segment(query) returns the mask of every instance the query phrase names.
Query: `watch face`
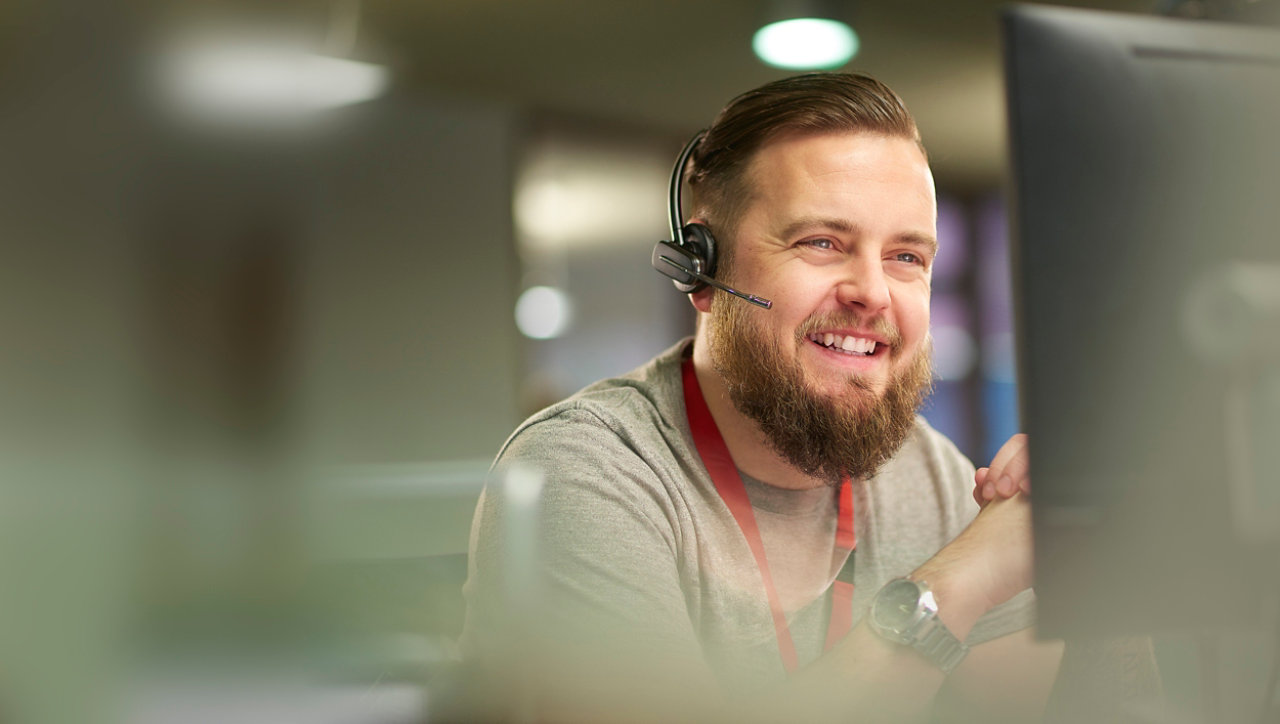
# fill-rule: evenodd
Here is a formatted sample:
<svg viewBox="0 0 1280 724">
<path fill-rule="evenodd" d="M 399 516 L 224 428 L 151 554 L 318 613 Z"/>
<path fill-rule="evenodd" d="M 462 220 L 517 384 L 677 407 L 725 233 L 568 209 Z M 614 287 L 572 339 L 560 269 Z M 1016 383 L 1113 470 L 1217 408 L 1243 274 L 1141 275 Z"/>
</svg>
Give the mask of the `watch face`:
<svg viewBox="0 0 1280 724">
<path fill-rule="evenodd" d="M 879 626 L 892 631 L 901 632 L 908 628 L 916 617 L 919 606 L 920 590 L 915 582 L 904 579 L 899 579 L 886 585 L 875 599 L 873 610 L 873 618 Z"/>
</svg>

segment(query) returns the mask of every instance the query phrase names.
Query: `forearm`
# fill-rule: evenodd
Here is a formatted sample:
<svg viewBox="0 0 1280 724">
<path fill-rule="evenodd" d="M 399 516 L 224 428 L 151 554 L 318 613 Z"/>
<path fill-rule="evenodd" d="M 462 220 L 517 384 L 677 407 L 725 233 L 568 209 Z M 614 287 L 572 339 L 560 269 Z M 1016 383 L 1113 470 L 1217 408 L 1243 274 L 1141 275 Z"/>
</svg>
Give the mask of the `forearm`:
<svg viewBox="0 0 1280 724">
<path fill-rule="evenodd" d="M 864 619 L 837 647 L 791 678 L 777 699 L 781 704 L 774 711 L 805 709 L 805 720 L 822 721 L 846 720 L 855 711 L 859 721 L 923 721 L 928 719 L 934 699 L 946 678 L 941 668 L 909 646 L 890 642 L 875 633 Z M 971 536 L 962 535 L 911 574 L 912 579 L 929 583 L 938 605 L 938 618 L 962 641 L 983 614 L 1006 596 L 998 589 L 992 589 L 986 570 L 987 558 L 975 553 Z"/>
</svg>

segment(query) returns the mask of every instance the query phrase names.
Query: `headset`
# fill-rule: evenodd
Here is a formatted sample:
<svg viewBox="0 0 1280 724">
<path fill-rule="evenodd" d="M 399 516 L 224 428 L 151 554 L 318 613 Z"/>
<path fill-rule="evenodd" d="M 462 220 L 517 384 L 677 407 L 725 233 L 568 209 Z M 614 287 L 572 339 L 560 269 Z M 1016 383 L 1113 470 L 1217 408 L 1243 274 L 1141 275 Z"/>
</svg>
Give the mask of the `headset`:
<svg viewBox="0 0 1280 724">
<path fill-rule="evenodd" d="M 772 308 L 770 300 L 730 288 L 714 279 L 717 257 L 715 240 L 708 226 L 698 223 L 682 224 L 682 200 L 681 195 L 684 173 L 690 156 L 708 132 L 704 129 L 695 134 L 680 152 L 673 169 L 669 187 L 669 219 L 672 241 L 659 241 L 654 247 L 651 257 L 651 265 L 658 272 L 672 279 L 675 287 L 683 293 L 693 293 L 709 285 L 766 309 Z"/>
</svg>

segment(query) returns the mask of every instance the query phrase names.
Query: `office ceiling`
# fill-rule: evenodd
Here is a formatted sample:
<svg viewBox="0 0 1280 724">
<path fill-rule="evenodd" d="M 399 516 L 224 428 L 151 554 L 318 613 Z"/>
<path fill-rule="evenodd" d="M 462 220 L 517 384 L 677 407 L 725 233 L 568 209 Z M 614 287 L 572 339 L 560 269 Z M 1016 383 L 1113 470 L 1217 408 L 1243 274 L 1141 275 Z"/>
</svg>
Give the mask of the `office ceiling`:
<svg viewBox="0 0 1280 724">
<path fill-rule="evenodd" d="M 425 91 L 513 104 L 517 107 L 609 125 L 642 127 L 681 136 L 707 124 L 724 102 L 737 93 L 787 73 L 765 67 L 751 55 L 750 38 L 765 15 L 764 0 L 364 0 L 357 51 L 392 64 L 398 92 Z M 916 115 L 940 183 L 959 191 L 988 189 L 999 184 L 1004 170 L 1004 130 L 999 21 L 1000 0 L 865 0 L 851 4 L 850 17 L 862 41 L 862 50 L 847 68 L 871 73 L 895 87 Z M 1150 12 L 1156 0 L 1076 0 L 1059 4 L 1136 13 Z"/>
</svg>

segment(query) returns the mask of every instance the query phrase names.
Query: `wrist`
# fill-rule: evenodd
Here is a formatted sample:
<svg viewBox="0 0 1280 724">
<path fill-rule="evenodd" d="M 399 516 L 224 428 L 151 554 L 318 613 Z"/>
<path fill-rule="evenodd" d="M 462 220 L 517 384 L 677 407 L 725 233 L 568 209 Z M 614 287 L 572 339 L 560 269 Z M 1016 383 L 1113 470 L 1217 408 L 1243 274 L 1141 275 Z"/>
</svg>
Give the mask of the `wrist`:
<svg viewBox="0 0 1280 724">
<path fill-rule="evenodd" d="M 882 637 L 893 642 L 912 647 L 948 675 L 965 657 L 968 651 L 962 641 L 950 630 L 939 615 L 934 592 L 926 582 L 910 578 L 899 578 L 889 582 L 878 592 L 872 604 L 869 618 L 872 629 Z"/>
<path fill-rule="evenodd" d="M 961 560 L 950 561 L 940 560 L 941 553 L 911 573 L 910 578 L 927 583 L 932 590 L 938 610 L 937 617 L 959 640 L 964 641 L 977 620 L 994 606 L 980 586 L 973 583 L 979 578 L 964 570 Z"/>
</svg>

